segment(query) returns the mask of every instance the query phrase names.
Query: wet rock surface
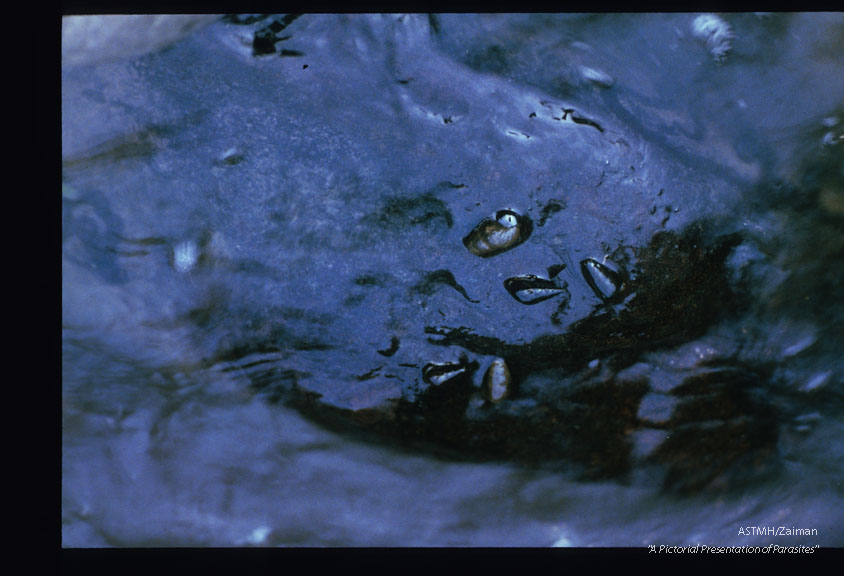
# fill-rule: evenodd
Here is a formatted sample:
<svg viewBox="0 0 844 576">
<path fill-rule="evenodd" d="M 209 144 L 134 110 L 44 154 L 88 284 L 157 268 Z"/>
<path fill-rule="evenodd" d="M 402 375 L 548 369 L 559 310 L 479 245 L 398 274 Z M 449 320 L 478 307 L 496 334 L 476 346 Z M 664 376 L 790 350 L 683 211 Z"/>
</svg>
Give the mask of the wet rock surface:
<svg viewBox="0 0 844 576">
<path fill-rule="evenodd" d="M 63 70 L 62 304 L 65 418 L 87 412 L 112 390 L 131 414 L 134 395 L 117 384 L 91 392 L 83 384 L 105 356 L 159 375 L 161 395 L 181 394 L 180 373 L 219 386 L 233 378 L 238 392 L 280 409 L 285 405 L 341 434 L 461 462 L 511 462 L 588 482 L 608 480 L 669 495 L 732 494 L 778 480 L 820 422 L 840 422 L 839 306 L 835 292 L 843 280 L 840 196 L 844 179 L 831 120 L 798 164 L 738 148 L 729 117 L 712 125 L 705 98 L 700 110 L 667 109 L 635 64 L 627 67 L 577 38 L 625 28 L 625 18 L 443 16 L 228 16 L 169 51 L 131 62 Z M 722 71 L 742 55 L 743 19 L 733 20 L 728 45 L 713 62 L 711 41 L 695 38 L 694 16 L 639 19 L 641 38 L 662 34 L 674 44 L 660 53 L 669 68 L 676 50 L 690 51 L 687 60 Z M 840 119 L 841 111 L 818 104 L 821 116 Z"/>
</svg>

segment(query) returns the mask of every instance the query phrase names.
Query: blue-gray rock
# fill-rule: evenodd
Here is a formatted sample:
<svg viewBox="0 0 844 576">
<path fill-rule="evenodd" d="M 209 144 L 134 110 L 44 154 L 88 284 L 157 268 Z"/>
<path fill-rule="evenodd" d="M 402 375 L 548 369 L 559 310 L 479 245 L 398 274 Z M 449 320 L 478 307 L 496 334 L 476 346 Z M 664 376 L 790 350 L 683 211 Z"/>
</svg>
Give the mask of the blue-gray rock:
<svg viewBox="0 0 844 576">
<path fill-rule="evenodd" d="M 197 30 L 219 19 L 217 15 L 165 15 L 141 14 L 139 15 L 110 15 L 66 16 L 62 17 L 62 66 L 85 65 L 130 58 L 161 50 L 186 37 Z"/>
<path fill-rule="evenodd" d="M 777 470 L 777 444 L 785 412 L 775 394 L 791 369 L 816 374 L 818 366 L 784 366 L 765 327 L 785 316 L 800 315 L 805 303 L 792 298 L 798 277 L 830 291 L 842 275 L 839 260 L 804 266 L 800 251 L 811 243 L 788 229 L 810 211 L 836 205 L 834 188 L 842 180 L 831 157 L 816 156 L 792 189 L 781 184 L 782 163 L 763 164 L 756 149 L 737 151 L 726 136 L 734 125 L 710 127 L 706 104 L 670 115 L 636 69 L 614 70 L 597 61 L 600 89 L 582 81 L 581 45 L 560 42 L 558 29 L 594 23 L 565 16 L 460 17 L 308 15 L 296 18 L 221 20 L 167 52 L 83 69 L 63 68 L 63 181 L 74 193 L 63 199 L 63 325 L 99 339 L 99 344 L 153 366 L 243 371 L 258 391 L 332 425 L 351 423 L 388 436 L 474 458 L 508 458 L 526 462 L 560 462 L 586 477 L 627 478 L 646 466 L 658 470 L 666 488 L 687 491 L 757 479 Z M 808 330 L 788 328 L 776 343 L 789 350 Z M 711 354 L 690 351 L 713 336 L 728 342 Z M 670 38 L 662 17 L 651 16 L 644 27 Z M 838 365 L 813 392 L 833 389 L 841 374 Z M 782 199 L 810 189 L 802 209 Z M 827 227 L 838 231 L 840 212 L 829 209 Z M 812 309 L 809 321 L 821 325 L 828 310 Z M 504 389 L 491 392 L 488 374 Z M 655 407 L 654 393 L 671 398 Z M 808 333 L 836 334 L 824 326 Z M 653 430 L 669 430 L 658 442 Z"/>
</svg>

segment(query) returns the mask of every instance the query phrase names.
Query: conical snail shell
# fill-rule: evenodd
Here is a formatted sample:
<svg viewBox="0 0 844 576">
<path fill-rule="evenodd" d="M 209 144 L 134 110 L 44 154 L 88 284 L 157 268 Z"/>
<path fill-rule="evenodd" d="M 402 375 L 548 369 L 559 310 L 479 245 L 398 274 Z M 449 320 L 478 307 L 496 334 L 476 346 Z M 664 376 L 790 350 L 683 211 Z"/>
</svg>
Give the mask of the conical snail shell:
<svg viewBox="0 0 844 576">
<path fill-rule="evenodd" d="M 466 363 L 462 362 L 458 363 L 429 363 L 424 366 L 422 371 L 423 379 L 428 383 L 435 386 L 439 386 L 444 383 L 466 374 L 468 367 Z"/>
<path fill-rule="evenodd" d="M 586 281 L 598 297 L 605 301 L 613 299 L 619 292 L 623 285 L 623 281 L 621 275 L 604 264 L 591 258 L 581 261 L 581 271 Z"/>
<path fill-rule="evenodd" d="M 500 358 L 496 358 L 490 365 L 485 374 L 483 382 L 482 390 L 484 397 L 492 403 L 496 403 L 508 397 L 510 393 L 511 383 L 511 376 L 508 368 L 504 360 Z"/>
<path fill-rule="evenodd" d="M 514 299 L 523 304 L 530 305 L 538 303 L 558 295 L 566 291 L 566 283 L 562 282 L 549 280 L 532 275 L 526 275 L 508 278 L 504 281 L 504 285 L 507 290 Z"/>
<path fill-rule="evenodd" d="M 501 253 L 521 244 L 529 237 L 532 231 L 532 222 L 529 218 L 509 209 L 503 209 L 496 212 L 494 218 L 487 218 L 480 222 L 462 241 L 470 252 L 481 257 L 490 257 Z"/>
</svg>

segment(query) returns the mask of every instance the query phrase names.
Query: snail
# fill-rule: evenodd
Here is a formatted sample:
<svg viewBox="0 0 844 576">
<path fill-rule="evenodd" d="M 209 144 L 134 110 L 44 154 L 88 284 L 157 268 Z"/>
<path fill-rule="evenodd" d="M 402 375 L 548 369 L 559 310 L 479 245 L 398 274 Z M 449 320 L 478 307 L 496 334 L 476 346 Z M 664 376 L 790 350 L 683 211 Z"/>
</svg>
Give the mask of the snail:
<svg viewBox="0 0 844 576">
<path fill-rule="evenodd" d="M 567 283 L 547 279 L 532 275 L 525 275 L 508 278 L 504 281 L 504 285 L 507 290 L 514 299 L 523 304 L 530 305 L 536 304 L 566 292 Z"/>
<path fill-rule="evenodd" d="M 429 363 L 424 366 L 422 370 L 423 379 L 428 383 L 435 386 L 439 386 L 458 377 L 465 375 L 469 369 L 469 365 L 462 361 L 457 363 Z"/>
<path fill-rule="evenodd" d="M 504 360 L 499 357 L 492 361 L 484 376 L 482 391 L 485 398 L 492 403 L 497 403 L 510 395 L 510 387 L 512 379 L 507 365 Z"/>
<path fill-rule="evenodd" d="M 586 281 L 598 297 L 605 301 L 612 300 L 619 292 L 623 286 L 624 282 L 620 273 L 610 268 L 604 264 L 593 259 L 589 258 L 581 261 L 581 271 Z"/>
<path fill-rule="evenodd" d="M 496 212 L 494 217 L 484 219 L 463 239 L 463 243 L 470 252 L 478 256 L 486 258 L 499 254 L 517 246 L 525 241 L 530 236 L 533 227 L 532 222 L 528 217 L 509 209 L 503 209 Z"/>
</svg>

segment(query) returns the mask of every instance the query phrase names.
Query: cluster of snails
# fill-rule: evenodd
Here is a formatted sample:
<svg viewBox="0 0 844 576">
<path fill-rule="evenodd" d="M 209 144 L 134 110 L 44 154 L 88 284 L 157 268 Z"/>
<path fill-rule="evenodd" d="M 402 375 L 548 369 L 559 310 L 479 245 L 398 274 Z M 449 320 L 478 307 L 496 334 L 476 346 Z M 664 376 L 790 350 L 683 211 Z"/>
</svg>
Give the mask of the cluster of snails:
<svg viewBox="0 0 844 576">
<path fill-rule="evenodd" d="M 500 209 L 492 216 L 483 220 L 462 240 L 465 247 L 473 254 L 483 258 L 488 258 L 517 247 L 528 239 L 534 227 L 530 218 L 512 209 Z M 533 305 L 561 295 L 568 299 L 567 283 L 557 276 L 565 265 L 550 267 L 547 278 L 535 275 L 523 275 L 507 278 L 504 282 L 505 289 L 520 304 Z M 612 301 L 621 291 L 624 283 L 622 275 L 605 264 L 590 257 L 580 262 L 581 272 L 587 284 L 602 301 Z M 486 370 L 481 389 L 484 397 L 488 402 L 496 403 L 508 397 L 511 390 L 511 377 L 509 369 L 504 359 L 495 357 Z M 473 366 L 462 360 L 456 363 L 430 363 L 423 368 L 423 378 L 430 384 L 437 386 L 458 377 L 467 377 Z"/>
</svg>

